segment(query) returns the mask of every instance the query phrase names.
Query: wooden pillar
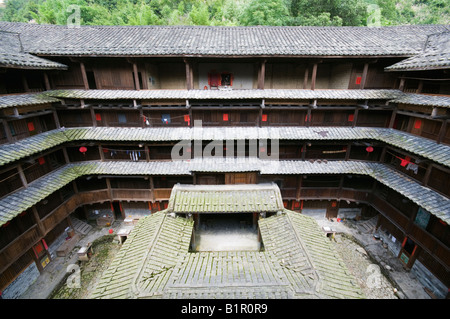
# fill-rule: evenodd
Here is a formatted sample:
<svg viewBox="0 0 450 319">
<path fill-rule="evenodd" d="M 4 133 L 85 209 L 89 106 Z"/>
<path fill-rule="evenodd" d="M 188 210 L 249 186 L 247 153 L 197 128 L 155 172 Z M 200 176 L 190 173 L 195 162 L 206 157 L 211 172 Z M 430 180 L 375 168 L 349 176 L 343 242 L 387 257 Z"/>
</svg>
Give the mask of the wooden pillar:
<svg viewBox="0 0 450 319">
<path fill-rule="evenodd" d="M 92 125 L 94 128 L 97 127 L 97 122 L 95 112 L 92 106 L 89 107 L 91 116 L 92 124 Z"/>
<path fill-rule="evenodd" d="M 84 89 L 87 90 L 89 89 L 89 87 L 86 71 L 85 66 L 83 62 L 80 62 L 80 66 L 82 78 L 84 86 Z"/>
<path fill-rule="evenodd" d="M 139 77 L 137 65 L 135 62 L 132 63 L 133 67 L 133 72 L 135 83 L 135 88 L 136 90 L 140 90 L 141 88 L 140 89 Z"/>
<path fill-rule="evenodd" d="M 61 128 L 60 122 L 59 119 L 57 112 L 55 108 L 52 108 L 52 112 L 54 121 L 56 126 L 58 129 Z"/>
<path fill-rule="evenodd" d="M 400 79 L 399 88 L 397 88 L 401 91 L 403 91 L 405 86 L 405 79 L 403 78 Z"/>
<path fill-rule="evenodd" d="M 68 163 L 69 165 L 70 161 L 67 151 L 66 147 L 63 147 L 62 149 L 64 158 L 67 165 Z"/>
<path fill-rule="evenodd" d="M 424 186 L 427 186 L 431 172 L 432 168 L 433 168 L 433 164 L 430 163 L 427 168 L 425 175 L 422 182 Z"/>
<path fill-rule="evenodd" d="M 73 225 L 72 221 L 70 217 L 71 216 L 67 216 L 66 220 L 68 224 L 69 227 L 73 229 L 74 228 Z"/>
<path fill-rule="evenodd" d="M 151 200 L 153 204 L 155 201 L 155 196 L 154 181 L 153 176 L 149 176 L 149 180 L 151 193 L 151 198 L 152 196 Z"/>
<path fill-rule="evenodd" d="M 392 113 L 389 124 L 388 128 L 393 128 L 394 125 L 397 112 L 397 108 L 395 108 Z"/>
<path fill-rule="evenodd" d="M 298 178 L 297 182 L 296 199 L 298 201 L 300 200 L 301 192 L 302 183 L 303 175 L 300 175 Z"/>
<path fill-rule="evenodd" d="M 185 59 L 184 60 L 185 64 L 186 76 L 186 89 L 188 90 L 192 90 L 193 88 L 193 75 L 192 64 L 189 60 Z"/>
<path fill-rule="evenodd" d="M 344 182 L 344 175 L 341 175 L 338 188 L 339 188 L 338 191 L 338 199 L 340 199 L 342 195 L 342 191 Z"/>
<path fill-rule="evenodd" d="M 45 88 L 47 91 L 52 89 L 51 88 L 51 87 L 49 79 L 47 72 L 45 72 L 43 73 L 44 81 Z"/>
<path fill-rule="evenodd" d="M 364 66 L 361 80 L 360 89 L 364 89 L 366 84 L 367 77 L 369 65 L 369 63 L 365 63 Z"/>
<path fill-rule="evenodd" d="M 262 60 L 259 67 L 258 78 L 258 89 L 264 89 L 265 81 L 265 68 L 266 60 Z"/>
<path fill-rule="evenodd" d="M 382 162 L 380 163 L 384 162 L 385 157 L 387 150 L 386 146 L 384 146 L 381 153 L 379 162 Z"/>
<path fill-rule="evenodd" d="M 38 228 L 39 233 L 41 237 L 44 237 L 45 235 L 45 229 L 40 218 L 36 207 L 34 206 L 32 206 L 32 209 L 34 220 Z"/>
<path fill-rule="evenodd" d="M 10 129 L 9 124 L 5 119 L 1 119 L 2 124 L 4 128 L 4 131 L 6 135 L 8 143 L 14 142 L 13 141 L 13 137 Z"/>
<path fill-rule="evenodd" d="M 24 173 L 21 165 L 19 164 L 17 167 L 18 172 L 21 180 L 24 187 L 28 187 L 28 183 L 26 177 Z"/>
<path fill-rule="evenodd" d="M 415 93 L 421 93 L 423 88 L 423 80 L 420 80 L 418 86 L 418 87 Z"/>
<path fill-rule="evenodd" d="M 311 106 L 309 106 L 307 111 L 307 115 L 306 120 L 307 118 L 306 127 L 310 127 L 311 121 L 312 121 L 311 114 Z"/>
<path fill-rule="evenodd" d="M 100 156 L 101 162 L 104 162 L 105 158 L 103 150 L 103 147 L 100 145 L 98 145 L 99 154 Z"/>
<path fill-rule="evenodd" d="M 358 118 L 359 109 L 357 108 L 355 108 L 354 113 L 352 125 L 352 127 L 355 127 L 357 122 Z"/>
<path fill-rule="evenodd" d="M 21 81 L 22 79 L 22 84 L 24 88 L 25 91 L 28 92 L 30 91 L 29 88 L 27 79 L 25 75 L 26 74 L 22 74 Z"/>
<path fill-rule="evenodd" d="M 113 196 L 112 189 L 111 185 L 110 178 L 106 178 L 106 180 L 105 178 L 106 182 L 108 194 L 110 201 L 113 201 Z"/>
<path fill-rule="evenodd" d="M 438 135 L 437 142 L 438 144 L 442 143 L 442 141 L 446 133 L 447 128 L 449 120 L 447 119 L 442 122 L 440 130 Z"/>
<path fill-rule="evenodd" d="M 40 274 L 42 274 L 44 271 L 44 269 L 42 265 L 39 260 L 38 256 L 36 256 L 36 253 L 33 246 L 32 249 L 31 247 L 32 252 L 31 254 L 34 261 L 37 267 Z"/>
<path fill-rule="evenodd" d="M 309 65 L 306 65 L 304 76 L 303 89 L 307 89 L 307 85 L 309 76 Z"/>
<path fill-rule="evenodd" d="M 349 160 L 350 156 L 351 149 L 351 145 L 353 144 L 349 143 L 348 142 L 346 150 L 345 159 L 346 161 Z"/>
<path fill-rule="evenodd" d="M 146 157 L 146 161 L 149 162 L 150 160 L 150 153 L 148 145 L 144 145 L 144 149 Z"/>
<path fill-rule="evenodd" d="M 307 142 L 303 143 L 301 154 L 301 160 L 304 161 L 306 156 L 307 147 L 307 143 L 305 143 Z"/>
<path fill-rule="evenodd" d="M 328 204 L 326 212 L 326 218 L 328 219 L 335 218 L 338 216 L 339 202 L 340 201 L 335 200 L 331 200 Z"/>
<path fill-rule="evenodd" d="M 314 90 L 316 85 L 317 70 L 318 64 L 318 63 L 314 63 L 312 72 L 311 85 L 311 90 Z"/>
</svg>

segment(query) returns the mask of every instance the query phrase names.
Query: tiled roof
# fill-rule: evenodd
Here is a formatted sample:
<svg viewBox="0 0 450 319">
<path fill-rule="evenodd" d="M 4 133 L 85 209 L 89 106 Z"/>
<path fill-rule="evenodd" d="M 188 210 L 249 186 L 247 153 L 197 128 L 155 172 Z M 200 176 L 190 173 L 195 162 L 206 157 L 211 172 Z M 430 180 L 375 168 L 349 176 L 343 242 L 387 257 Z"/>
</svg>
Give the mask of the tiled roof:
<svg viewBox="0 0 450 319">
<path fill-rule="evenodd" d="M 390 188 L 400 193 L 445 222 L 450 224 L 450 199 L 420 184 L 411 178 L 384 164 L 353 161 L 341 161 L 313 162 L 296 160 L 276 161 L 241 158 L 234 159 L 205 159 L 201 161 L 139 162 L 124 161 L 104 162 L 83 162 L 66 165 L 30 183 L 27 188 L 20 189 L 0 199 L 0 226 L 75 179 L 85 175 L 131 175 L 135 176 L 150 175 L 191 175 L 192 171 L 213 172 L 222 172 L 237 171 L 232 167 L 239 167 L 245 172 L 247 167 L 251 167 L 251 171 L 259 171 L 261 175 L 292 174 L 349 174 L 366 175 L 371 177 Z"/>
<path fill-rule="evenodd" d="M 193 229 L 193 220 L 177 217 L 171 217 L 168 210 L 156 213 L 141 219 L 123 245 L 111 264 L 102 276 L 90 297 L 110 299 L 117 298 L 175 298 L 179 299 L 202 298 L 250 298 L 365 298 L 361 290 L 330 242 L 313 219 L 281 208 L 280 214 L 259 221 L 261 233 L 266 251 L 225 251 L 190 253 L 188 250 Z M 216 189 L 221 201 L 228 202 L 235 201 L 227 196 L 226 192 Z"/>
<path fill-rule="evenodd" d="M 310 298 L 314 296 L 320 298 L 363 298 L 362 293 L 353 276 L 346 267 L 344 262 L 313 218 L 287 210 L 282 214 L 259 220 L 260 229 L 265 251 L 272 253 L 287 275 L 296 296 Z"/>
<path fill-rule="evenodd" d="M 48 95 L 40 92 L 41 93 L 32 93 L 18 94 L 4 95 L 0 96 L 0 109 L 5 108 L 19 106 L 37 105 L 41 104 L 54 103 L 61 101 Z"/>
<path fill-rule="evenodd" d="M 160 100 L 164 99 L 177 100 L 192 100 L 225 99 L 229 100 L 244 99 L 269 99 L 290 100 L 295 99 L 344 100 L 348 99 L 359 100 L 372 100 L 376 99 L 385 100 L 395 98 L 402 94 L 401 91 L 386 89 L 345 90 L 329 89 L 309 90 L 305 89 L 267 89 L 261 90 L 257 89 L 241 90 L 187 90 L 183 89 L 179 90 L 89 90 L 70 89 L 72 90 L 55 90 L 45 92 L 50 96 L 57 98 L 82 99 L 109 100 L 125 99 L 148 100 Z"/>
<path fill-rule="evenodd" d="M 46 59 L 34 56 L 28 53 L 24 52 L 21 43 L 19 34 L 7 32 L 0 31 L 0 67 L 13 68 L 38 69 L 67 69 L 66 65 L 59 63 Z"/>
<path fill-rule="evenodd" d="M 204 141 L 219 140 L 265 139 L 326 141 L 331 140 L 372 140 L 381 141 L 444 165 L 450 167 L 450 146 L 443 144 L 439 144 L 432 140 L 393 129 L 384 128 L 350 127 L 225 127 L 209 127 L 197 128 L 179 127 L 169 128 L 165 127 L 157 128 L 140 128 L 91 127 L 87 128 L 71 128 L 48 131 L 13 143 L 0 145 L 0 166 L 68 142 L 81 141 L 97 141 L 134 142 L 163 141 L 204 140 Z M 243 167 L 223 167 L 223 169 L 246 170 L 251 172 L 251 163 Z"/>
<path fill-rule="evenodd" d="M 441 33 L 429 35 L 424 51 L 412 57 L 385 68 L 386 71 L 410 71 L 421 70 L 444 69 L 450 69 L 450 32 L 443 32 Z"/>
<path fill-rule="evenodd" d="M 432 106 L 450 108 L 450 96 L 435 95 L 421 94 L 417 94 L 409 93 L 407 94 L 403 94 L 394 99 L 389 102 L 394 103 L 398 103 L 415 105 Z"/>
<path fill-rule="evenodd" d="M 407 26 L 372 28 L 368 27 L 280 27 L 266 26 L 244 27 L 175 26 L 82 26 L 78 28 L 71 28 L 64 26 L 1 22 L 0 30 L 20 33 L 25 51 L 45 55 L 97 55 L 112 56 L 117 55 L 140 56 L 163 56 L 167 55 L 186 56 L 334 56 L 388 56 L 392 55 L 411 56 L 420 51 L 429 34 L 447 31 L 449 27 L 436 25 L 422 26 Z"/>
<path fill-rule="evenodd" d="M 277 212 L 284 209 L 278 187 L 274 184 L 246 185 L 180 185 L 178 184 L 173 187 L 169 203 L 168 210 L 175 213 L 225 213 L 248 212 Z"/>
</svg>

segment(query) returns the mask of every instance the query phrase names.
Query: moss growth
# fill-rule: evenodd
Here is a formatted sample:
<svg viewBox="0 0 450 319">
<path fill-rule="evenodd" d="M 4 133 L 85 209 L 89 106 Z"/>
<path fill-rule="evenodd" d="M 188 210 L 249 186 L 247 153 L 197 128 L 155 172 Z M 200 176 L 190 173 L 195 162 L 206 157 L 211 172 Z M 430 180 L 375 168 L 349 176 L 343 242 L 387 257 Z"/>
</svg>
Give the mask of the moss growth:
<svg viewBox="0 0 450 319">
<path fill-rule="evenodd" d="M 118 244 L 113 242 L 115 235 L 105 235 L 95 240 L 92 245 L 93 251 L 94 252 L 90 260 L 86 262 L 78 262 L 80 269 L 80 288 L 71 288 L 66 284 L 68 279 L 71 274 L 69 273 L 66 275 L 59 286 L 52 294 L 49 298 L 52 299 L 88 299 L 101 275 L 106 269 L 118 251 L 120 247 Z"/>
</svg>

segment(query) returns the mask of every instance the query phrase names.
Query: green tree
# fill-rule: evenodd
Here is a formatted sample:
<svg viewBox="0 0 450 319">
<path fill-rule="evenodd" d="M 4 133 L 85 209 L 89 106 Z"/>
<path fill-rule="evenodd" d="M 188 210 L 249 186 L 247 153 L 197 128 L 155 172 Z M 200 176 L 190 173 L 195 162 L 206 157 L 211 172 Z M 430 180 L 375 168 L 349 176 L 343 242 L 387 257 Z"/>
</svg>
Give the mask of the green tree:
<svg viewBox="0 0 450 319">
<path fill-rule="evenodd" d="M 189 14 L 189 18 L 190 24 L 195 25 L 209 25 L 210 23 L 210 16 L 209 9 L 206 3 L 205 2 L 201 2 L 199 3 L 194 5 L 191 10 Z"/>
<path fill-rule="evenodd" d="M 289 13 L 285 3 L 281 0 L 250 0 L 244 10 L 241 16 L 240 20 L 241 24 L 246 26 L 253 25 L 268 25 L 279 26 L 286 25 L 289 20 Z"/>
<path fill-rule="evenodd" d="M 299 25 L 343 25 L 356 26 L 365 25 L 367 13 L 366 11 L 367 5 L 364 1 L 358 0 L 291 0 L 290 6 L 290 10 L 292 17 L 292 24 Z"/>
</svg>

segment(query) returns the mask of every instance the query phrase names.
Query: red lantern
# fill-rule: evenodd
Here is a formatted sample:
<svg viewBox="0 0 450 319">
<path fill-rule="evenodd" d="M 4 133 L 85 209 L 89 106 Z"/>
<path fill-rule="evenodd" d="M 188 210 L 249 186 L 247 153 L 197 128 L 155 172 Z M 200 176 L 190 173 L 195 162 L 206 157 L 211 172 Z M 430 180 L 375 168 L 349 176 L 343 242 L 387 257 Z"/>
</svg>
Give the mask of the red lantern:
<svg viewBox="0 0 450 319">
<path fill-rule="evenodd" d="M 109 229 L 109 234 L 113 234 L 113 229 Z"/>
<path fill-rule="evenodd" d="M 83 146 L 79 148 L 79 150 L 82 154 L 83 153 L 84 156 L 85 154 L 85 153 L 87 150 L 87 148 Z"/>
<path fill-rule="evenodd" d="M 374 151 L 372 150 L 374 150 L 372 146 L 368 146 L 366 149 L 367 152 L 370 153 Z"/>
</svg>

